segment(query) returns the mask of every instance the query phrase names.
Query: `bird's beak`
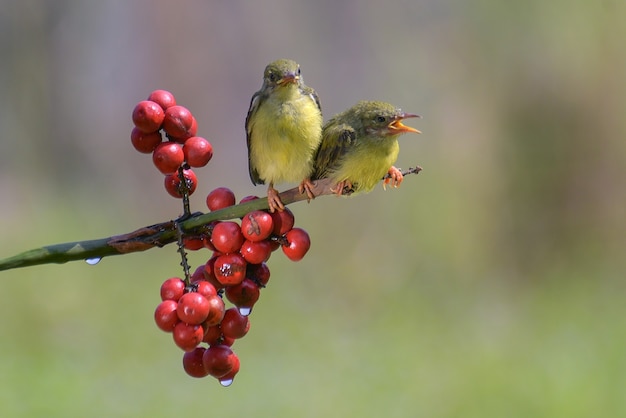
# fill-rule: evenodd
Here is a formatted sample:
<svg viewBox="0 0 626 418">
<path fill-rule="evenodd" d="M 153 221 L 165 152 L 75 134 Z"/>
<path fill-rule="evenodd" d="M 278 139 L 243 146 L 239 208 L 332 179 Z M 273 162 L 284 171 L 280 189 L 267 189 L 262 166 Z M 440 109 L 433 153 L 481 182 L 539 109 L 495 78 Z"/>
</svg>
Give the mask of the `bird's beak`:
<svg viewBox="0 0 626 418">
<path fill-rule="evenodd" d="M 297 83 L 301 77 L 297 75 L 292 73 L 287 73 L 277 84 L 282 85 L 292 83 Z"/>
<path fill-rule="evenodd" d="M 402 120 L 408 118 L 420 118 L 421 116 L 414 114 L 406 113 L 402 113 L 395 118 L 388 126 L 388 129 L 395 134 L 406 133 L 416 133 L 420 135 L 421 131 L 411 127 L 402 124 Z"/>
</svg>

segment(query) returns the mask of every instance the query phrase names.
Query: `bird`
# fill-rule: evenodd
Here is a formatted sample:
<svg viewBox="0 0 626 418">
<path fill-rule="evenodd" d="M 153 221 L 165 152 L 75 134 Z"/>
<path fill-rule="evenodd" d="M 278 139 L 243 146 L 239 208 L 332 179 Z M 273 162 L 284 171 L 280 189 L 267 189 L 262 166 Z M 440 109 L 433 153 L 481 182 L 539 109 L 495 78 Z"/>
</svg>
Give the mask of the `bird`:
<svg viewBox="0 0 626 418">
<path fill-rule="evenodd" d="M 315 158 L 313 180 L 328 178 L 332 179 L 331 191 L 337 195 L 344 195 L 370 192 L 384 177 L 383 186 L 390 184 L 397 188 L 403 180 L 402 172 L 394 166 L 399 153 L 398 137 L 405 133 L 422 133 L 416 129 L 402 124 L 403 119 L 421 117 L 416 114 L 402 112 L 399 108 L 385 102 L 375 101 L 360 101 L 355 105 L 330 119 L 323 127 L 321 143 Z"/>
<path fill-rule="evenodd" d="M 306 193 L 309 201 L 315 197 L 313 190 L 314 186 L 310 179 L 313 172 L 314 157 L 320 143 L 323 120 L 319 97 L 315 91 L 304 84 L 300 67 L 295 61 L 288 59 L 280 59 L 267 65 L 264 71 L 262 88 L 253 94 L 245 122 L 247 141 L 249 176 L 254 185 L 268 183 L 267 196 L 270 213 L 276 210 L 282 211 L 284 206 L 273 185 L 284 182 L 299 182 L 299 193 Z"/>
</svg>

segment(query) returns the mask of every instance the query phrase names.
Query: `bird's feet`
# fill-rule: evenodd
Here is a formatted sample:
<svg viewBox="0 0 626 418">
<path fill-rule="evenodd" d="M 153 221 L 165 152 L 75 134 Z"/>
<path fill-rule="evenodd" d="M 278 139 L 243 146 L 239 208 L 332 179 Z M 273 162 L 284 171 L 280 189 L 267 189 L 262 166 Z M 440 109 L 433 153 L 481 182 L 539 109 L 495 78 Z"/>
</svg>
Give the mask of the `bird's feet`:
<svg viewBox="0 0 626 418">
<path fill-rule="evenodd" d="M 298 187 L 300 194 L 306 193 L 308 202 L 315 198 L 315 194 L 313 192 L 315 185 L 309 178 L 307 178 L 302 181 Z"/>
<path fill-rule="evenodd" d="M 353 191 L 353 184 L 348 180 L 344 180 L 337 183 L 334 188 L 331 188 L 331 192 L 332 192 L 338 196 L 351 194 Z"/>
<path fill-rule="evenodd" d="M 284 206 L 279 196 L 278 190 L 274 189 L 273 185 L 269 185 L 267 192 L 268 204 L 270 212 L 273 213 L 277 210 L 282 211 L 284 210 Z"/>
<path fill-rule="evenodd" d="M 391 187 L 395 188 L 399 187 L 402 182 L 404 177 L 402 173 L 399 169 L 394 166 L 390 166 L 392 167 L 388 170 L 388 173 L 383 182 L 383 188 L 386 189 L 386 185 L 391 185 Z"/>
</svg>

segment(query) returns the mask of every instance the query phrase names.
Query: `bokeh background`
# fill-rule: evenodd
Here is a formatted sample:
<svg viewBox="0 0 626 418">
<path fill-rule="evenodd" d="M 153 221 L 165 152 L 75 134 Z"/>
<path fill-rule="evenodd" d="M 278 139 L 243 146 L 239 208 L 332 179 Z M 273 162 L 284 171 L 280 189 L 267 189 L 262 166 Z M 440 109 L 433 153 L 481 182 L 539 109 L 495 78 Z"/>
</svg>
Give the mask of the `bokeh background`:
<svg viewBox="0 0 626 418">
<path fill-rule="evenodd" d="M 200 134 L 210 139 L 216 154 L 208 167 L 198 170 L 199 190 L 192 198 L 193 209 L 203 210 L 204 197 L 213 187 L 228 186 L 239 196 L 265 193 L 248 182 L 244 122 L 251 95 L 260 87 L 264 65 L 285 56 L 300 62 L 306 83 L 318 91 L 326 119 L 361 99 L 385 100 L 424 117 L 410 122 L 424 134 L 401 137 L 400 168 L 421 164 L 423 173 L 408 178 L 400 189 L 343 199 L 327 197 L 293 206 L 297 225 L 309 231 L 313 245 L 305 260 L 295 264 L 277 252 L 269 262 L 273 277 L 253 312 L 251 332 L 234 346 L 243 366 L 232 387 L 223 389 L 214 379 L 197 380 L 186 376 L 181 367 L 182 352 L 152 322 L 161 281 L 179 273 L 178 256 L 172 247 L 103 260 L 97 267 L 78 262 L 0 272 L 0 416 L 168 417 L 172 416 L 363 417 L 626 417 L 626 48 L 626 4 L 620 0 L 569 0 L 504 2 L 484 0 L 288 1 L 159 1 L 107 2 L 0 0 L 0 168 L 1 258 L 45 244 L 104 237 L 179 216 L 180 204 L 163 191 L 162 178 L 147 156 L 134 152 L 129 141 L 131 108 L 156 88 L 168 89 L 198 118 Z M 208 252 L 190 256 L 194 266 L 206 260 Z"/>
</svg>

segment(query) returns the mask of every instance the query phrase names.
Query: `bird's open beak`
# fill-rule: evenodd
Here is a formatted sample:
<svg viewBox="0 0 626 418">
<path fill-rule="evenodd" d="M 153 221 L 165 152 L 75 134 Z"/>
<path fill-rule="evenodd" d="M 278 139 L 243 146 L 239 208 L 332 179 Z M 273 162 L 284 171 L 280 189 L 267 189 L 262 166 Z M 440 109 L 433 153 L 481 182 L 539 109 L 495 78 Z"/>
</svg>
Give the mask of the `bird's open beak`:
<svg viewBox="0 0 626 418">
<path fill-rule="evenodd" d="M 290 73 L 288 73 L 277 83 L 280 85 L 282 85 L 292 83 L 297 83 L 300 77 L 298 75 Z"/>
<path fill-rule="evenodd" d="M 395 118 L 388 126 L 388 129 L 395 134 L 398 133 L 416 133 L 420 135 L 421 131 L 411 127 L 402 124 L 402 120 L 408 118 L 420 118 L 421 116 L 414 114 L 406 113 L 402 113 Z"/>
</svg>

